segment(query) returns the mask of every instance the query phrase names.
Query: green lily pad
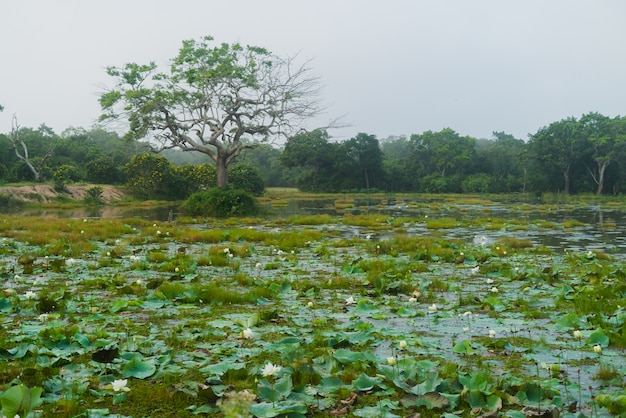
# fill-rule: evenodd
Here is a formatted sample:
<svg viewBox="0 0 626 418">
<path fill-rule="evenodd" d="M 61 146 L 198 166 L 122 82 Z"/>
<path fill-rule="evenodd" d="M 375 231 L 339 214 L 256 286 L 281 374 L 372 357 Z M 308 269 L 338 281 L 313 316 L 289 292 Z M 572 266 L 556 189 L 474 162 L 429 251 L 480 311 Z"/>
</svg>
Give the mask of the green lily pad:
<svg viewBox="0 0 626 418">
<path fill-rule="evenodd" d="M 134 358 L 127 363 L 123 368 L 122 373 L 124 377 L 134 377 L 140 379 L 144 379 L 153 375 L 156 371 L 156 367 L 154 364 L 147 362 Z"/>
<path fill-rule="evenodd" d="M 365 391 L 372 390 L 373 388 L 382 384 L 382 380 L 377 377 L 370 377 L 363 372 L 359 377 L 352 382 L 352 384 L 356 390 Z"/>
</svg>

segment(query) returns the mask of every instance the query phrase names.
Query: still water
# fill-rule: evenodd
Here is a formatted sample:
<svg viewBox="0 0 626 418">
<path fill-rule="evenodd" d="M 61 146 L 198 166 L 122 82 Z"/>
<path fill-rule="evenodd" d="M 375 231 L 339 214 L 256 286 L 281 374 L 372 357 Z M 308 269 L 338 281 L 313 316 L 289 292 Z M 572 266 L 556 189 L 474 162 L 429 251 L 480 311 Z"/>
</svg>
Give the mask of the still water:
<svg viewBox="0 0 626 418">
<path fill-rule="evenodd" d="M 463 220 L 478 218 L 516 219 L 531 222 L 540 220 L 555 223 L 557 227 L 519 230 L 512 229 L 491 230 L 463 227 L 439 230 L 440 235 L 470 241 L 479 236 L 494 242 L 504 236 L 531 240 L 534 245 L 540 245 L 559 250 L 580 251 L 595 249 L 626 256 L 626 209 L 613 207 L 605 209 L 598 205 L 556 205 L 547 208 L 538 204 L 504 202 L 504 203 L 449 205 L 442 201 L 425 201 L 418 198 L 400 200 L 367 197 L 355 200 L 348 208 L 338 209 L 335 198 L 303 199 L 290 199 L 280 206 L 263 205 L 263 210 L 268 218 L 287 218 L 291 216 L 320 214 L 335 215 L 381 213 L 394 217 L 404 217 L 410 221 L 406 231 L 411 234 L 425 234 L 433 231 L 426 229 L 426 219 L 449 218 Z M 164 222 L 185 215 L 178 204 L 136 208 L 110 206 L 63 209 L 57 208 L 40 208 L 15 211 L 10 213 L 28 216 L 73 218 L 77 219 L 92 218 L 139 218 L 157 222 Z M 562 228 L 562 222 L 576 220 L 585 225 L 573 228 Z M 367 233 L 358 229 L 354 233 Z"/>
</svg>

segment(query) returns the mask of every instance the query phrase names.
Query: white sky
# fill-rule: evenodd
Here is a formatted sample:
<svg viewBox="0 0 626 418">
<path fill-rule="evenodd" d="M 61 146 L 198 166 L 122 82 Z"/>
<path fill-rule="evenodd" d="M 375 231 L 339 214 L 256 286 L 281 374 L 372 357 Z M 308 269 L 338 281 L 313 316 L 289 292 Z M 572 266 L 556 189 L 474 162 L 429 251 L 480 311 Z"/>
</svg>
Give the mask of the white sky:
<svg viewBox="0 0 626 418">
<path fill-rule="evenodd" d="M 331 105 L 327 115 L 312 124 L 321 125 L 341 114 L 351 126 L 330 133 L 337 138 L 349 138 L 360 132 L 377 135 L 381 139 L 391 135 L 406 135 L 450 127 L 460 134 L 488 139 L 493 131 L 504 131 L 522 139 L 553 121 L 594 111 L 613 117 L 626 114 L 626 0 L 189 0 L 1 0 L 0 9 L 0 104 L 6 108 L 0 115 L 0 133 L 10 132 L 12 115 L 16 113 L 20 126 L 35 128 L 44 123 L 60 133 L 69 126 L 91 128 L 100 114 L 98 98 L 103 86 L 114 84 L 105 72 L 105 66 L 154 61 L 162 66 L 175 56 L 183 40 L 212 35 L 218 43 L 239 43 L 261 46 L 277 54 L 312 58 L 313 71 L 321 78 L 323 99 Z"/>
</svg>

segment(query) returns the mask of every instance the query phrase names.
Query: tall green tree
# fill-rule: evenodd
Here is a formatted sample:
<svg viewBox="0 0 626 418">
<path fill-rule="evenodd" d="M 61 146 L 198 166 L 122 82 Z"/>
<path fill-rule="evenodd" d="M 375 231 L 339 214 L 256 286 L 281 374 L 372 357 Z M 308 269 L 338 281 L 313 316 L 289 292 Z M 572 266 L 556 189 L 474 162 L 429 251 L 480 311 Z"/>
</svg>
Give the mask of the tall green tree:
<svg viewBox="0 0 626 418">
<path fill-rule="evenodd" d="M 423 169 L 424 174 L 438 174 L 443 177 L 457 170 L 462 169 L 472 161 L 474 157 L 475 139 L 465 136 L 464 138 L 450 128 L 446 128 L 438 132 L 427 131 L 418 135 L 411 135 L 410 141 L 412 145 L 414 155 L 418 159 L 418 163 Z"/>
<path fill-rule="evenodd" d="M 587 167 L 593 181 L 597 184 L 596 193 L 598 195 L 602 194 L 604 186 L 606 169 L 613 163 L 622 159 L 626 156 L 626 120 L 622 117 L 610 118 L 595 112 L 582 115 L 580 121 L 582 133 L 588 143 L 590 156 L 596 165 L 594 169 Z"/>
<path fill-rule="evenodd" d="M 525 187 L 528 161 L 525 142 L 511 135 L 504 132 L 492 132 L 492 139 L 477 141 L 476 156 L 478 171 L 489 175 L 491 184 L 489 192 L 514 192 L 525 191 Z"/>
<path fill-rule="evenodd" d="M 350 171 L 356 174 L 361 179 L 358 182 L 362 188 L 368 189 L 374 185 L 380 184 L 383 174 L 383 160 L 379 142 L 375 135 L 370 135 L 363 133 L 359 133 L 354 137 L 344 142 L 342 147 L 347 157 L 347 162 L 352 169 Z"/>
<path fill-rule="evenodd" d="M 422 177 L 418 182 L 420 189 L 429 192 L 453 192 L 460 191 L 460 181 L 459 176 L 467 172 L 475 156 L 475 139 L 467 136 L 461 136 L 449 127 L 438 132 L 426 131 L 421 134 L 415 134 L 410 136 L 411 152 L 411 158 L 413 162 L 415 176 Z"/>
<path fill-rule="evenodd" d="M 337 161 L 341 159 L 338 144 L 329 142 L 329 136 L 326 130 L 319 129 L 311 132 L 301 132 L 288 139 L 281 155 L 281 162 L 288 168 L 299 167 L 303 170 L 296 180 L 297 185 L 302 191 L 317 192 L 339 191 L 340 187 L 336 178 L 340 177 Z"/>
<path fill-rule="evenodd" d="M 530 136 L 529 147 L 532 156 L 548 173 L 551 168 L 555 169 L 562 175 L 563 185 L 563 192 L 570 195 L 571 189 L 571 175 L 575 165 L 580 164 L 584 151 L 584 145 L 581 125 L 573 116 L 553 123 L 546 127 L 543 127 L 534 134 Z"/>
<path fill-rule="evenodd" d="M 295 65 L 294 59 L 279 57 L 260 47 L 231 44 L 212 45 L 213 37 L 207 36 L 197 40 L 184 40 L 178 54 L 172 61 L 168 72 L 157 72 L 157 64 L 140 65 L 132 62 L 122 67 L 109 67 L 107 71 L 117 82 L 116 87 L 100 96 L 100 103 L 104 112 L 102 120 L 125 118 L 130 122 L 128 138 L 150 138 L 158 144 L 152 149 L 157 152 L 173 148 L 204 153 L 216 163 L 218 188 L 228 185 L 228 167 L 244 149 L 255 146 L 256 141 L 265 142 L 278 135 L 288 136 L 302 128 L 303 121 L 317 114 L 320 109 L 317 98 L 318 83 L 307 64 Z"/>
</svg>

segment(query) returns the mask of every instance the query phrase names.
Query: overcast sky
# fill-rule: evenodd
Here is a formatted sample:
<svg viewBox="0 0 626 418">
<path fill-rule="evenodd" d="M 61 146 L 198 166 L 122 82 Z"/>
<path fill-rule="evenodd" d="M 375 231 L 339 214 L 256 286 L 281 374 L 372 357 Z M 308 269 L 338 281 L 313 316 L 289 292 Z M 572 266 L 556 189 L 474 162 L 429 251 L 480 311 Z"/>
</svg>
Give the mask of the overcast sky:
<svg viewBox="0 0 626 418">
<path fill-rule="evenodd" d="M 382 138 L 451 128 L 463 135 L 489 139 L 494 131 L 504 131 L 522 139 L 553 121 L 594 111 L 613 117 L 626 114 L 626 0 L 308 0 L 1 0 L 0 11 L 0 104 L 6 108 L 0 115 L 0 133 L 10 132 L 12 115 L 16 113 L 20 126 L 37 128 L 43 122 L 59 133 L 69 127 L 91 128 L 100 114 L 98 96 L 114 81 L 105 74 L 106 66 L 151 62 L 164 65 L 177 54 L 182 40 L 211 35 L 219 42 L 261 46 L 278 55 L 311 58 L 313 71 L 321 78 L 323 100 L 330 105 L 327 115 L 312 123 L 320 125 L 342 114 L 349 127 L 330 132 L 333 137 L 344 139 L 363 132 Z"/>
</svg>

